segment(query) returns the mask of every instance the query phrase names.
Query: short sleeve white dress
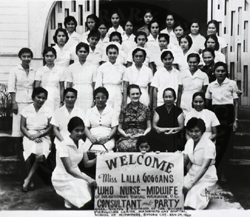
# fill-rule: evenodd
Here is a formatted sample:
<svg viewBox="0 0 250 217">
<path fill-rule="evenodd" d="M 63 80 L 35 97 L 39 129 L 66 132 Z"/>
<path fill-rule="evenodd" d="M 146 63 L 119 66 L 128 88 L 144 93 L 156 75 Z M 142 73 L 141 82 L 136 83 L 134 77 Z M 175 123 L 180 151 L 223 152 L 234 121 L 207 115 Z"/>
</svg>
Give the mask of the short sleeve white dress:
<svg viewBox="0 0 250 217">
<path fill-rule="evenodd" d="M 27 119 L 26 120 L 26 125 L 27 129 L 30 134 L 35 134 L 39 132 L 43 132 L 47 128 L 49 124 L 49 120 L 52 116 L 52 110 L 44 105 L 40 108 L 38 112 L 36 112 L 33 103 L 26 107 L 22 110 L 21 115 L 22 116 Z M 23 146 L 24 150 L 23 154 L 25 161 L 31 155 L 29 154 L 43 155 L 44 155 L 46 159 L 49 153 L 50 153 L 51 143 L 50 137 L 48 135 L 41 138 L 42 139 L 42 143 L 37 143 L 24 136 L 23 141 Z"/>
<path fill-rule="evenodd" d="M 56 146 L 57 151 L 56 156 L 56 166 L 53 172 L 52 177 L 52 183 L 57 194 L 61 196 L 75 206 L 79 208 L 83 207 L 85 203 L 89 202 L 92 198 L 91 193 L 91 188 L 86 181 L 82 179 L 76 178 L 69 174 L 66 170 L 61 159 L 61 158 L 66 157 L 70 159 L 72 167 L 78 172 L 80 172 L 78 165 L 83 158 L 84 146 L 84 142 L 81 140 L 79 141 L 78 148 L 73 141 L 68 135 L 64 141 L 57 145 Z"/>
<path fill-rule="evenodd" d="M 52 109 L 53 111 L 60 107 L 60 82 L 64 82 L 65 80 L 64 74 L 63 72 L 59 67 L 55 66 L 51 69 L 46 66 L 43 66 L 37 70 L 35 78 L 36 81 L 41 81 L 41 87 L 45 88 L 48 92 L 48 98 L 45 103 L 45 105 Z"/>
<path fill-rule="evenodd" d="M 184 185 L 194 179 L 195 176 L 200 169 L 205 159 L 210 159 L 212 160 L 206 172 L 200 179 L 188 192 L 185 199 L 184 206 L 189 207 L 200 210 L 206 208 L 210 200 L 205 196 L 205 190 L 209 191 L 211 192 L 215 187 L 217 180 L 217 175 L 216 171 L 215 164 L 216 151 L 214 143 L 210 140 L 203 134 L 203 135 L 198 143 L 194 149 L 194 142 L 192 138 L 188 140 L 185 146 L 184 154 L 188 155 L 189 159 L 192 164 L 187 174 L 184 178 Z"/>
</svg>

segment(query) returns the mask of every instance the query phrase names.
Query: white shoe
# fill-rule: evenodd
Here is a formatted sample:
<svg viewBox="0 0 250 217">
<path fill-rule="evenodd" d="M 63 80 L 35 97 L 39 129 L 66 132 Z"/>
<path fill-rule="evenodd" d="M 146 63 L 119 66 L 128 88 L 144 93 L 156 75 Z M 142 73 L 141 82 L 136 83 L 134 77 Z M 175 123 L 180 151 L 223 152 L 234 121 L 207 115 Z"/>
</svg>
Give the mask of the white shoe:
<svg viewBox="0 0 250 217">
<path fill-rule="evenodd" d="M 72 204 L 67 200 L 64 200 L 64 206 L 68 209 L 72 208 Z"/>
</svg>

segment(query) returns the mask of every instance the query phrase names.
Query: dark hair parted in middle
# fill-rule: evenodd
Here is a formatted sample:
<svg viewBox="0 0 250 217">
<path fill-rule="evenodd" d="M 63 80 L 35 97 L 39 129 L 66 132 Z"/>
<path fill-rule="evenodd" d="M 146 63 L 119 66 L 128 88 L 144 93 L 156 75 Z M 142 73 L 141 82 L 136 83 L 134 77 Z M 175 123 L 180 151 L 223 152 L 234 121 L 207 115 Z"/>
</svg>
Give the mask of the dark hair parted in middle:
<svg viewBox="0 0 250 217">
<path fill-rule="evenodd" d="M 159 32 L 160 30 L 160 26 L 158 20 L 154 19 L 148 24 L 148 28 L 151 33 L 151 28 L 152 24 L 157 23 L 159 28 Z"/>
<path fill-rule="evenodd" d="M 185 25 L 181 22 L 175 22 L 173 28 L 174 29 L 178 27 L 181 27 L 185 33 L 186 29 Z"/>
<path fill-rule="evenodd" d="M 82 47 L 89 53 L 89 45 L 83 42 L 80 42 L 76 47 L 76 55 L 77 53 Z"/>
<path fill-rule="evenodd" d="M 38 95 L 42 93 L 44 93 L 46 97 L 47 100 L 48 95 L 48 91 L 45 89 L 41 87 L 37 87 L 33 89 L 32 96 L 31 96 L 33 100 L 37 95 Z"/>
<path fill-rule="evenodd" d="M 99 87 L 95 89 L 93 93 L 93 97 L 95 98 L 98 93 L 102 93 L 106 96 L 107 100 L 109 98 L 109 94 L 106 88 L 104 87 Z"/>
<path fill-rule="evenodd" d="M 57 57 L 57 53 L 55 49 L 52 47 L 46 47 L 44 50 L 42 56 L 43 54 L 43 58 L 45 58 L 45 56 L 48 52 L 52 52 L 54 54 L 55 58 Z"/>
<path fill-rule="evenodd" d="M 120 42 L 121 45 L 122 41 L 122 38 L 121 33 L 115 31 L 111 33 L 109 37 L 109 41 L 111 42 L 113 37 L 117 36 L 119 38 Z"/>
<path fill-rule="evenodd" d="M 84 129 L 85 127 L 85 125 L 82 119 L 76 116 L 74 117 L 72 117 L 69 121 L 69 122 L 67 126 L 69 132 L 71 133 L 76 127 L 83 126 Z"/>
<path fill-rule="evenodd" d="M 59 32 L 63 32 L 66 38 L 66 42 L 65 42 L 66 44 L 69 39 L 68 33 L 67 33 L 66 29 L 60 28 L 58 28 L 55 33 L 53 37 L 54 42 L 57 44 L 58 43 L 57 40 L 57 34 L 58 36 Z"/>
<path fill-rule="evenodd" d="M 199 119 L 194 117 L 192 118 L 187 122 L 186 129 L 189 131 L 194 128 L 197 127 L 199 128 L 202 133 L 204 133 L 206 130 L 205 122 L 201 119 L 199 117 Z"/>
<path fill-rule="evenodd" d="M 192 108 L 194 108 L 194 105 L 193 104 L 196 97 L 199 96 L 203 99 L 204 103 L 204 108 L 205 106 L 205 101 L 206 103 L 205 94 L 204 92 L 195 92 L 192 97 Z"/>
<path fill-rule="evenodd" d="M 94 21 L 95 25 L 94 29 L 97 30 L 97 29 L 99 25 L 99 19 L 95 14 L 91 14 L 87 16 L 86 19 L 85 25 L 88 31 L 89 29 L 88 24 L 87 20 L 88 22 L 88 19 L 92 19 Z"/>
<path fill-rule="evenodd" d="M 134 40 L 136 44 L 137 42 L 137 38 L 142 35 L 143 36 L 145 37 L 146 43 L 148 41 L 147 34 L 147 33 L 142 31 L 138 31 L 135 35 L 135 36 Z"/>
<path fill-rule="evenodd" d="M 66 29 L 66 24 L 70 22 L 71 21 L 73 21 L 75 26 L 75 30 L 77 26 L 77 22 L 75 18 L 76 17 L 70 16 L 66 16 L 68 17 L 65 17 L 64 21 L 64 25 Z"/>
<path fill-rule="evenodd" d="M 214 40 L 215 44 L 215 50 L 218 51 L 220 46 L 220 44 L 219 44 L 217 36 L 214 34 L 212 34 L 205 37 L 205 40 L 206 38 L 204 45 L 206 49 L 207 47 L 207 41 L 210 39 Z"/>
<path fill-rule="evenodd" d="M 132 59 L 133 59 L 136 53 L 140 51 L 142 52 L 144 57 L 143 61 L 145 61 L 147 54 L 145 50 L 141 48 L 137 48 L 133 50 L 132 55 Z"/>
<path fill-rule="evenodd" d="M 216 32 L 220 31 L 219 30 L 219 25 L 218 21 L 214 20 L 210 20 L 207 24 L 207 28 L 208 30 L 208 26 L 211 24 L 215 24 L 214 25 L 216 29 Z"/>
<path fill-rule="evenodd" d="M 67 88 L 66 88 L 63 93 L 63 98 L 65 98 L 66 94 L 69 92 L 75 93 L 74 94 L 77 99 L 77 90 L 73 88 L 69 88 L 71 87 Z"/>
<path fill-rule="evenodd" d="M 177 97 L 176 94 L 175 90 L 172 88 L 166 88 L 163 92 L 163 98 L 166 91 L 171 91 L 173 95 L 175 101 Z"/>
<path fill-rule="evenodd" d="M 179 39 L 179 45 L 181 43 L 181 39 L 184 38 L 188 41 L 189 49 L 190 49 L 193 43 L 192 38 L 188 35 L 182 35 Z"/>
</svg>

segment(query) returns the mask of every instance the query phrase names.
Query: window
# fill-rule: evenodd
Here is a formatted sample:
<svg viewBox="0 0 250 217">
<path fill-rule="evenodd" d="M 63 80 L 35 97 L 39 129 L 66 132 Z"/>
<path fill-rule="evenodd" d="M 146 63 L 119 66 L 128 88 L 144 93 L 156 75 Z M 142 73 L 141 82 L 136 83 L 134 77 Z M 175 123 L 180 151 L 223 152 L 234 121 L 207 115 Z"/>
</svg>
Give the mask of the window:
<svg viewBox="0 0 250 217">
<path fill-rule="evenodd" d="M 90 11 L 90 1 L 88 0 L 86 0 L 86 5 L 85 10 L 86 12 Z"/>
<path fill-rule="evenodd" d="M 83 5 L 79 5 L 78 8 L 79 6 L 78 13 L 78 22 L 81 27 L 83 24 Z"/>
<path fill-rule="evenodd" d="M 58 13 L 62 13 L 62 1 L 60 1 L 57 3 L 58 7 Z"/>
<path fill-rule="evenodd" d="M 72 0 L 71 5 L 71 12 L 76 12 L 76 1 L 74 0 Z"/>
</svg>

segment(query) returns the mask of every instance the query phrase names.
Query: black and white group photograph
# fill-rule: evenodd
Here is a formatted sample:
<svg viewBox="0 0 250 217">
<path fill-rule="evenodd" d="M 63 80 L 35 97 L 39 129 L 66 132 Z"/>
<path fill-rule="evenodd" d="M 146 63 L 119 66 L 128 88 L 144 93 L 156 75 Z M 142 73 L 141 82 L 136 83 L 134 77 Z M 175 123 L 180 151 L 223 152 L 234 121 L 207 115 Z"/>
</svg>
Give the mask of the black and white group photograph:
<svg viewBox="0 0 250 217">
<path fill-rule="evenodd" d="M 23 216 L 125 216 L 181 216 L 185 217 L 212 216 L 250 216 L 250 95 L 250 0 L 66 0 L 62 1 L 46 0 L 0 0 L 0 216 L 8 217 Z"/>
</svg>

